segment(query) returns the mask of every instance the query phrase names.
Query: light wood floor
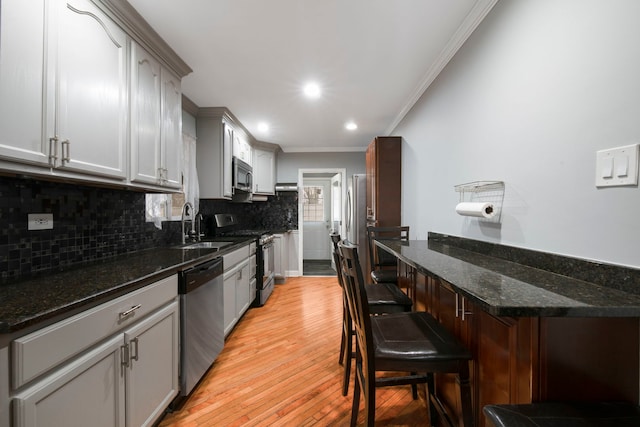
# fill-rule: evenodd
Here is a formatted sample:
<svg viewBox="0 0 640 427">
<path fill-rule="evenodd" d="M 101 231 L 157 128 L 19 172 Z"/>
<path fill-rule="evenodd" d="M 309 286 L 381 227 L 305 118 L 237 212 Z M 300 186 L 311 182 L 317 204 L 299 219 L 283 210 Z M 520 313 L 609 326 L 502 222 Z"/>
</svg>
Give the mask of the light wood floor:
<svg viewBox="0 0 640 427">
<path fill-rule="evenodd" d="M 224 350 L 181 409 L 164 417 L 159 426 L 343 426 L 349 424 L 353 386 L 353 377 L 347 397 L 341 395 L 342 366 L 338 365 L 338 357 L 341 329 L 341 299 L 340 290 L 335 277 L 301 277 L 287 279 L 286 283 L 278 285 L 264 307 L 250 309 L 226 340 Z M 412 400 L 409 386 L 377 389 L 376 426 L 426 426 L 428 417 L 423 392 L 418 400 Z M 363 424 L 362 401 L 359 422 Z"/>
</svg>

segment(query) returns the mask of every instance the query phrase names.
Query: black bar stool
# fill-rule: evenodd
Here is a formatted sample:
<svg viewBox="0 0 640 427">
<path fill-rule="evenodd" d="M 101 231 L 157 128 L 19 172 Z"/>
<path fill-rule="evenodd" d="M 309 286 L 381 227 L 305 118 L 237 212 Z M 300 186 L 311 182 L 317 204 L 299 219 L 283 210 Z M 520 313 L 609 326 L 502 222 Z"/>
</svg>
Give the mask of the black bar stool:
<svg viewBox="0 0 640 427">
<path fill-rule="evenodd" d="M 392 283 L 397 283 L 397 261 L 396 257 L 377 247 L 374 242 L 375 239 L 391 239 L 404 241 L 409 240 L 409 226 L 384 227 L 380 227 L 366 226 L 368 249 L 371 271 L 371 279 L 377 283 L 383 282 Z"/>
<path fill-rule="evenodd" d="M 417 397 L 416 384 L 427 383 L 428 389 L 429 411 L 432 423 L 435 419 L 435 405 L 439 405 L 439 410 L 446 414 L 445 410 L 434 395 L 433 373 L 456 373 L 458 382 L 464 427 L 473 426 L 473 416 L 471 404 L 471 391 L 469 379 L 469 362 L 472 357 L 470 352 L 447 330 L 434 318 L 426 312 L 411 312 L 390 314 L 379 316 L 370 316 L 369 305 L 366 301 L 366 290 L 361 271 L 356 247 L 341 241 L 338 246 L 343 258 L 343 278 L 347 296 L 348 306 L 354 323 L 356 342 L 356 377 L 353 400 L 351 426 L 355 426 L 357 422 L 361 389 L 364 395 L 365 407 L 365 425 L 374 427 L 375 411 L 375 391 L 377 387 L 408 384 L 412 385 L 414 398 Z M 376 378 L 376 372 L 407 372 L 403 376 L 388 376 Z"/>
<path fill-rule="evenodd" d="M 539 403 L 508 405 L 486 405 L 483 409 L 486 419 L 496 427 L 636 427 L 640 426 L 640 407 L 632 403 L 618 402 L 540 402 Z"/>
<path fill-rule="evenodd" d="M 336 266 L 338 281 L 343 291 L 343 319 L 339 363 L 345 367 L 343 379 L 343 386 L 342 393 L 345 397 L 348 392 L 353 351 L 352 344 L 353 338 L 353 322 L 348 308 L 344 285 L 344 280 L 342 274 L 342 258 L 337 246 L 341 239 L 339 234 L 331 232 L 330 237 L 334 246 L 334 259 Z M 367 284 L 367 301 L 369 305 L 371 314 L 380 314 L 411 311 L 412 307 L 412 300 L 398 288 L 395 284 L 389 283 Z"/>
</svg>

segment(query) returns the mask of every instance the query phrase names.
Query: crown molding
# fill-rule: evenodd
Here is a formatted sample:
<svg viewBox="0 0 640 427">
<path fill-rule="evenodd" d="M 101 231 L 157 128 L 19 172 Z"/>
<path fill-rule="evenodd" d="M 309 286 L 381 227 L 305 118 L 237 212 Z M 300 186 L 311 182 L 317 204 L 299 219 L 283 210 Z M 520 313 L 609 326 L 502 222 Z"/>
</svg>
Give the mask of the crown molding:
<svg viewBox="0 0 640 427">
<path fill-rule="evenodd" d="M 102 9 L 121 25 L 131 38 L 163 62 L 164 64 L 181 78 L 189 74 L 193 71 L 163 39 L 159 35 L 133 7 L 127 0 L 92 0 L 96 5 Z"/>
<path fill-rule="evenodd" d="M 478 0 L 463 22 L 443 49 L 437 59 L 429 69 L 412 95 L 395 119 L 385 131 L 385 135 L 390 135 L 413 107 L 466 41 L 488 14 L 499 0 Z"/>
</svg>

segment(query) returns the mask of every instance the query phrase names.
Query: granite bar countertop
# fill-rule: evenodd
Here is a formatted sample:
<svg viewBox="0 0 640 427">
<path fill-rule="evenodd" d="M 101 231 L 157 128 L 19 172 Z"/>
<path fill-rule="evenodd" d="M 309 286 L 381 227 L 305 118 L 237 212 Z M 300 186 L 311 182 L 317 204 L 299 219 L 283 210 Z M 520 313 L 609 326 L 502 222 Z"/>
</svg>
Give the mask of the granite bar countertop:
<svg viewBox="0 0 640 427">
<path fill-rule="evenodd" d="M 182 249 L 178 246 L 148 249 L 49 273 L 0 284 L 0 334 L 13 333 L 54 318 L 58 320 L 66 314 L 71 315 L 81 310 L 103 303 L 186 269 L 234 250 L 253 239 L 235 238 L 233 244 L 220 250 L 210 249 Z"/>
<path fill-rule="evenodd" d="M 421 274 L 442 279 L 451 285 L 454 290 L 482 309 L 495 316 L 530 317 L 640 317 L 640 295 L 601 285 L 503 259 L 430 240 L 408 241 L 387 240 L 381 239 L 375 243 L 380 247 L 392 253 L 402 261 L 418 270 Z"/>
</svg>

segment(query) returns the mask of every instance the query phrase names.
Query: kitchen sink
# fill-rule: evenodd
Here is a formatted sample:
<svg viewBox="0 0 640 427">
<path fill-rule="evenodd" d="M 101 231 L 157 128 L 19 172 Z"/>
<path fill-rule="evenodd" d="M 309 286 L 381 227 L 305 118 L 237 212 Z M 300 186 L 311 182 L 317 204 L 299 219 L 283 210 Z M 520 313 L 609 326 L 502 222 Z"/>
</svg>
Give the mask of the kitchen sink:
<svg viewBox="0 0 640 427">
<path fill-rule="evenodd" d="M 224 247 L 232 244 L 234 242 L 220 241 L 202 241 L 181 246 L 181 249 L 187 249 L 185 250 L 194 249 L 220 249 Z"/>
</svg>

